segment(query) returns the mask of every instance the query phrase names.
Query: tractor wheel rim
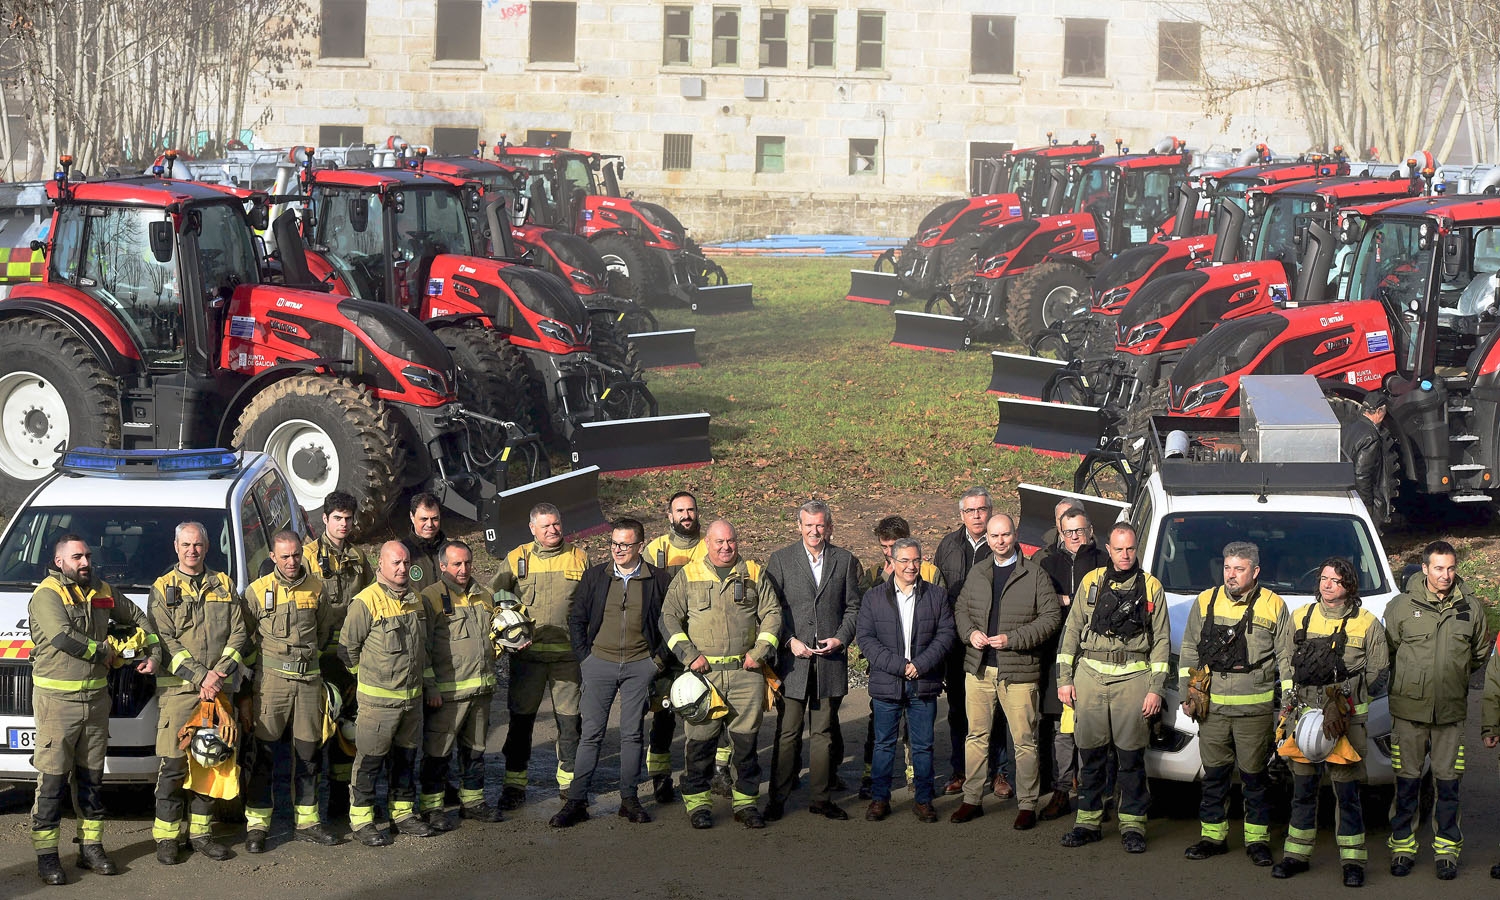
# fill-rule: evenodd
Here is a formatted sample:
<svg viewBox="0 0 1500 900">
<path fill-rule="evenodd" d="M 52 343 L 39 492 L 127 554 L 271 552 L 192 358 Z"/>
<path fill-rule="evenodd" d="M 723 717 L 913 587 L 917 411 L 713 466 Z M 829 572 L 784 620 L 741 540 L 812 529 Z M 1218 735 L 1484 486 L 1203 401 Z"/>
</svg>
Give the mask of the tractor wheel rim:
<svg viewBox="0 0 1500 900">
<path fill-rule="evenodd" d="M 1050 329 L 1066 318 L 1076 305 L 1079 294 L 1076 288 L 1066 285 L 1061 285 L 1052 289 L 1043 300 L 1041 308 L 1043 326 Z"/>
<path fill-rule="evenodd" d="M 306 419 L 290 419 L 275 426 L 265 442 L 264 451 L 273 458 L 286 476 L 300 504 L 307 509 L 318 508 L 329 493 L 338 487 L 341 470 L 341 457 L 335 441 L 324 428 Z"/>
<path fill-rule="evenodd" d="M 59 444 L 67 446 L 70 436 L 70 417 L 60 392 L 50 381 L 34 373 L 19 370 L 0 378 L 0 470 L 6 475 L 23 481 L 36 481 L 50 472 L 57 455 L 55 451 Z"/>
<path fill-rule="evenodd" d="M 620 274 L 626 277 L 630 277 L 629 265 L 619 256 L 614 254 L 605 254 L 601 256 L 605 263 L 607 271 Z"/>
</svg>

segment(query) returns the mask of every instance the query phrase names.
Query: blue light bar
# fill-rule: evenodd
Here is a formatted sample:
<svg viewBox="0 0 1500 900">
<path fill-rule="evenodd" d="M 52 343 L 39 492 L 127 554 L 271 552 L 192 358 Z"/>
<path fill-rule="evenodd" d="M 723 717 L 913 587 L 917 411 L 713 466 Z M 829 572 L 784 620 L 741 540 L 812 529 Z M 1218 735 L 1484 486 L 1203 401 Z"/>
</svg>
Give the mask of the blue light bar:
<svg viewBox="0 0 1500 900">
<path fill-rule="evenodd" d="M 169 475 L 208 474 L 237 471 L 240 462 L 238 454 L 233 451 L 218 448 L 205 450 L 123 450 L 100 448 L 77 448 L 63 452 L 54 467 L 59 471 L 78 475 L 89 474 L 124 478 Z"/>
</svg>

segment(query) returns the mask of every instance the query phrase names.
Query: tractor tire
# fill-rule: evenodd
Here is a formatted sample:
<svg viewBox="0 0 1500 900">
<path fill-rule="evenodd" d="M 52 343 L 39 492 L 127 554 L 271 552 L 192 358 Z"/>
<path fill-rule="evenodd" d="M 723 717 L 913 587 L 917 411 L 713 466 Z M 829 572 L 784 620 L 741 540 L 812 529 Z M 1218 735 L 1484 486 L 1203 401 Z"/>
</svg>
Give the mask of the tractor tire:
<svg viewBox="0 0 1500 900">
<path fill-rule="evenodd" d="M 0 513 L 11 515 L 45 476 L 51 474 L 57 446 L 118 448 L 121 441 L 121 415 L 116 381 L 79 338 L 62 325 L 42 318 L 15 318 L 0 322 L 0 344 L 7 348 L 0 361 Z"/>
<path fill-rule="evenodd" d="M 1123 450 L 1136 471 L 1140 471 L 1148 452 L 1152 416 L 1165 413 L 1168 403 L 1168 383 L 1161 382 L 1144 390 L 1132 405 L 1124 411 L 1118 430 L 1123 439 Z"/>
<path fill-rule="evenodd" d="M 1042 331 L 1057 327 L 1081 301 L 1089 296 L 1089 283 L 1083 272 L 1075 266 L 1061 263 L 1043 263 L 1033 267 L 1015 280 L 1007 296 L 1007 323 L 1014 338 L 1020 343 L 1028 344 Z"/>
<path fill-rule="evenodd" d="M 626 335 L 661 330 L 658 321 L 653 314 L 629 301 L 614 298 L 614 302 L 596 309 L 590 314 L 591 322 L 596 324 L 602 321 L 616 327 Z M 594 297 L 589 301 L 596 301 L 600 298 Z"/>
<path fill-rule="evenodd" d="M 638 351 L 622 329 L 613 322 L 600 322 L 597 318 L 592 324 L 592 348 L 601 363 L 621 370 L 626 378 L 633 380 L 643 380 L 645 369 L 640 360 Z"/>
<path fill-rule="evenodd" d="M 459 372 L 457 388 L 458 398 L 466 407 L 486 416 L 516 423 L 524 433 L 531 429 L 530 410 L 526 395 L 526 374 L 518 353 L 499 332 L 480 328 L 459 325 L 440 328 L 436 334 L 450 350 Z M 494 457 L 503 449 L 505 438 L 504 430 L 498 426 L 471 423 L 470 435 L 478 437 L 476 452 L 480 459 Z"/>
<path fill-rule="evenodd" d="M 936 283 L 948 285 L 955 294 L 959 293 L 963 284 L 976 273 L 979 261 L 977 257 L 982 237 L 976 233 L 967 233 L 960 236 L 952 243 L 936 249 Z"/>
<path fill-rule="evenodd" d="M 608 267 L 611 292 L 629 299 L 642 306 L 649 306 L 670 296 L 667 272 L 656 254 L 637 240 L 622 234 L 606 234 L 593 243 Z"/>
<path fill-rule="evenodd" d="M 237 448 L 264 451 L 273 457 L 286 475 L 300 504 L 311 514 L 320 509 L 327 493 L 337 489 L 355 496 L 359 509 L 353 540 L 367 540 L 386 524 L 401 490 L 396 431 L 387 404 L 347 380 L 300 373 L 273 384 L 251 399 L 240 415 L 232 440 Z"/>
</svg>

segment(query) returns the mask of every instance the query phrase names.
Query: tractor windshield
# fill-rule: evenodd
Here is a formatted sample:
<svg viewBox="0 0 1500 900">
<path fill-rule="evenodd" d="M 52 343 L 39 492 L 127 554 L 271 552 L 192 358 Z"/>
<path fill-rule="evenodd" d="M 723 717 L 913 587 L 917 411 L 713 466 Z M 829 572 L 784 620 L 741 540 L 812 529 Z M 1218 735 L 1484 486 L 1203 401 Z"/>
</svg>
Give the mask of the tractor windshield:
<svg viewBox="0 0 1500 900">
<path fill-rule="evenodd" d="M 564 160 L 563 177 L 569 189 L 582 189 L 586 195 L 590 196 L 599 194 L 593 171 L 587 159 L 583 156 L 567 155 Z"/>
<path fill-rule="evenodd" d="M 1180 401 L 1182 393 L 1190 387 L 1240 372 L 1249 366 L 1275 337 L 1282 333 L 1288 326 L 1287 318 L 1274 314 L 1264 314 L 1226 323 L 1214 328 L 1196 342 L 1183 356 L 1171 376 L 1173 403 Z"/>
<path fill-rule="evenodd" d="M 1273 196 L 1255 237 L 1254 253 L 1253 258 L 1257 260 L 1280 260 L 1286 267 L 1289 277 L 1295 278 L 1299 255 L 1294 243 L 1297 225 L 1296 217 L 1312 210 L 1313 198 L 1297 196 Z"/>
<path fill-rule="evenodd" d="M 1104 213 L 1106 217 L 1113 204 L 1113 196 L 1114 170 L 1104 165 L 1085 167 L 1074 189 L 1072 211 L 1076 213 L 1091 212 L 1098 218 L 1100 213 Z"/>
<path fill-rule="evenodd" d="M 1405 373 L 1412 373 L 1418 365 L 1418 329 L 1416 325 L 1421 313 L 1434 263 L 1435 236 L 1423 249 L 1420 229 L 1425 226 L 1435 234 L 1437 228 L 1429 221 L 1391 219 L 1373 222 L 1363 235 L 1354 262 L 1350 299 L 1375 299 L 1380 301 L 1393 331 L 1387 338 L 1396 354 L 1398 369 Z"/>
<path fill-rule="evenodd" d="M 197 236 L 200 268 L 205 295 L 211 297 L 231 293 L 236 285 L 260 283 L 258 254 L 253 238 L 253 233 L 241 209 L 226 203 L 213 203 L 194 208 L 200 215 L 201 228 Z"/>
<path fill-rule="evenodd" d="M 1242 210 L 1248 209 L 1246 195 L 1248 191 L 1259 185 L 1259 176 L 1242 176 L 1240 177 L 1228 177 L 1220 179 L 1211 195 L 1213 199 L 1224 199 L 1233 203 Z"/>
<path fill-rule="evenodd" d="M 180 287 L 176 266 L 176 232 L 169 230 L 166 246 L 170 256 L 164 263 L 155 257 L 149 232 L 153 223 L 172 223 L 172 217 L 163 210 L 137 207 L 65 206 L 58 211 L 56 243 L 51 262 L 54 279 L 76 284 L 109 308 L 131 333 L 147 365 L 183 365 L 183 324 Z"/>
<path fill-rule="evenodd" d="M 1033 156 L 1022 156 L 1015 158 L 1010 170 L 1007 188 L 1007 193 L 1018 193 L 1025 188 L 1029 191 L 1036 173 L 1037 159 Z"/>
<path fill-rule="evenodd" d="M 581 301 L 564 283 L 541 272 L 521 266 L 510 266 L 500 270 L 500 274 L 519 302 L 536 315 L 564 323 L 580 334 L 589 325 L 589 316 Z"/>
<path fill-rule="evenodd" d="M 394 212 L 394 236 L 397 252 L 412 264 L 440 254 L 472 255 L 472 240 L 462 194 L 455 189 L 416 188 L 401 191 L 401 200 Z"/>
</svg>

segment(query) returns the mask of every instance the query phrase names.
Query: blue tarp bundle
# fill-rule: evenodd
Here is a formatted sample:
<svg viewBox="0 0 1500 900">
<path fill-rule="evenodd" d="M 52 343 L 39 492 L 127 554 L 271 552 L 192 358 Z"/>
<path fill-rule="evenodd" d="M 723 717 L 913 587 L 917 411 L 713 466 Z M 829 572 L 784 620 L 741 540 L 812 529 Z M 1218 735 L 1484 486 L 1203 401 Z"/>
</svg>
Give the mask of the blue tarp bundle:
<svg viewBox="0 0 1500 900">
<path fill-rule="evenodd" d="M 833 256 L 875 256 L 887 249 L 902 247 L 905 239 L 835 234 L 796 235 L 779 234 L 751 240 L 715 243 L 703 247 L 708 254 L 743 255 L 804 256 L 822 255 Z"/>
</svg>

